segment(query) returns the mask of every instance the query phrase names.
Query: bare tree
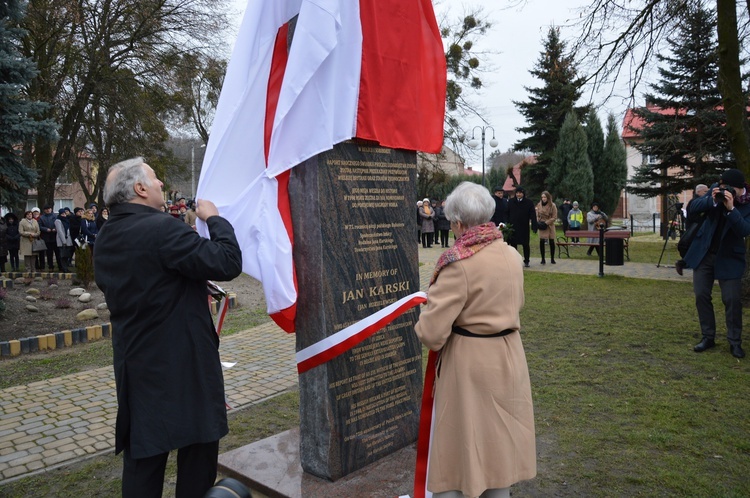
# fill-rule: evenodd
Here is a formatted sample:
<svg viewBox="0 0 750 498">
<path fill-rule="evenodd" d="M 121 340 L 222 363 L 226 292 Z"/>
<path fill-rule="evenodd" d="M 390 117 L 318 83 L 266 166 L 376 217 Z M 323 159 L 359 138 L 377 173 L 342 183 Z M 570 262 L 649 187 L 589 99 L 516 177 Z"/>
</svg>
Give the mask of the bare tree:
<svg viewBox="0 0 750 498">
<path fill-rule="evenodd" d="M 574 49 L 580 59 L 586 63 L 589 70 L 588 80 L 597 89 L 612 84 L 624 77 L 628 79 L 632 98 L 638 85 L 642 82 L 667 36 L 671 33 L 690 4 L 698 0 L 595 0 L 583 9 L 579 26 L 580 30 Z M 742 88 L 740 53 L 740 32 L 746 27 L 747 17 L 741 23 L 737 15 L 737 2 L 733 0 L 716 0 L 719 65 L 719 85 L 725 110 L 727 114 L 727 124 L 732 150 L 738 166 L 746 175 L 750 174 L 750 133 L 746 116 L 747 98 Z M 746 2 L 743 7 L 750 12 L 750 2 Z"/>
</svg>

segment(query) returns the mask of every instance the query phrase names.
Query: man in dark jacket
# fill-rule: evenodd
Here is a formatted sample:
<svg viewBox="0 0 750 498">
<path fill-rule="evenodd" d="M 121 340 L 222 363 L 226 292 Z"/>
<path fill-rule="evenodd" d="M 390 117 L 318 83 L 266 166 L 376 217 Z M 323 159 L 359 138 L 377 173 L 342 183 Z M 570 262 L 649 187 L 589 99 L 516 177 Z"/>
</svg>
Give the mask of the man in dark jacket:
<svg viewBox="0 0 750 498">
<path fill-rule="evenodd" d="M 48 271 L 54 271 L 53 254 L 57 263 L 58 271 L 62 271 L 59 249 L 56 242 L 57 232 L 56 234 L 55 222 L 58 216 L 52 212 L 53 206 L 49 205 L 45 205 L 43 209 L 43 213 L 38 220 L 41 234 L 41 238 L 45 243 L 47 248 L 45 252 L 40 253 L 39 259 L 40 263 L 39 270 L 45 270 L 45 260 L 46 258 Z"/>
<path fill-rule="evenodd" d="M 508 204 L 508 221 L 511 225 L 513 230 L 509 243 L 512 247 L 517 248 L 518 243 L 523 246 L 524 263 L 526 267 L 530 267 L 530 228 L 536 232 L 537 228 L 536 216 L 534 203 L 529 199 L 525 197 L 525 191 L 520 185 L 516 187 L 515 195 L 515 199 L 511 199 Z"/>
<path fill-rule="evenodd" d="M 558 212 L 562 220 L 563 228 L 563 233 L 569 230 L 569 225 L 568 216 L 573 207 L 569 199 L 565 198 L 563 202 L 559 207 Z"/>
<path fill-rule="evenodd" d="M 493 191 L 495 203 L 496 204 L 495 211 L 491 219 L 491 220 L 496 226 L 501 223 L 506 224 L 508 223 L 508 200 L 504 198 L 504 191 L 502 186 L 499 185 L 494 187 Z"/>
<path fill-rule="evenodd" d="M 118 403 L 116 426 L 116 454 L 124 450 L 122 497 L 161 496 L 165 468 L 169 452 L 178 448 L 177 497 L 202 497 L 212 486 L 216 477 L 219 439 L 228 433 L 222 372 L 218 351 L 219 342 L 207 302 L 207 279 L 230 280 L 241 274 L 242 256 L 232 226 L 220 216 L 215 205 L 207 200 L 198 200 L 196 215 L 207 224 L 212 239 L 203 239 L 188 225 L 161 212 L 163 184 L 141 157 L 112 165 L 104 190 L 104 200 L 110 208 L 110 215 L 97 238 L 97 252 L 94 258 L 96 281 L 107 301 L 113 328 L 113 356 Z"/>
<path fill-rule="evenodd" d="M 693 269 L 693 286 L 702 339 L 694 348 L 694 352 L 702 352 L 715 346 L 716 324 L 712 299 L 713 280 L 718 280 L 725 309 L 725 319 L 730 353 L 737 358 L 742 358 L 746 355 L 741 347 L 742 319 L 742 279 L 745 269 L 746 256 L 744 238 L 750 234 L 750 200 L 743 175 L 738 169 L 729 169 L 722 173 L 720 182 L 711 186 L 708 193 L 691 203 L 690 211 L 695 214 L 706 213 L 705 219 L 684 257 L 687 264 Z"/>
</svg>

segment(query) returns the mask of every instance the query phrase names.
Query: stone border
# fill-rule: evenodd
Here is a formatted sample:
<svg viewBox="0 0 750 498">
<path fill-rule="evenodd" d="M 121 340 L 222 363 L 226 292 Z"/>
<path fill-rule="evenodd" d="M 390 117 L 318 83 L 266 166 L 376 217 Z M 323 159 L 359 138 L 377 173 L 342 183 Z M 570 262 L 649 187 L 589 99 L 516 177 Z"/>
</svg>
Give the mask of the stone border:
<svg viewBox="0 0 750 498">
<path fill-rule="evenodd" d="M 100 324 L 69 330 L 65 330 L 48 334 L 6 341 L 0 341 L 0 357 L 14 357 L 24 354 L 35 353 L 39 351 L 59 349 L 83 343 L 87 343 L 105 338 L 112 338 L 112 327 L 111 323 Z M 236 293 L 228 293 L 227 296 L 229 309 L 234 309 L 237 305 Z M 210 305 L 211 313 L 215 315 L 218 311 L 218 301 L 212 300 Z M 3 284 L 8 281 L 4 279 Z"/>
</svg>

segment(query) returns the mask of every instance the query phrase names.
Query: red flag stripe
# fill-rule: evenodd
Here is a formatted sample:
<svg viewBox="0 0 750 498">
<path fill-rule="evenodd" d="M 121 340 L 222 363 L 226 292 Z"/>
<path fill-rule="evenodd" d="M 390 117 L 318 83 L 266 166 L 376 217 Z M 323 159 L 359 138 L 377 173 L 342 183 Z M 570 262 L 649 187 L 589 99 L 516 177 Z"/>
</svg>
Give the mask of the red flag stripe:
<svg viewBox="0 0 750 498">
<path fill-rule="evenodd" d="M 434 403 L 434 386 L 437 360 L 440 354 L 433 351 L 429 351 L 428 358 L 428 362 L 425 375 L 421 408 L 420 417 L 420 423 L 417 447 L 417 453 L 415 473 L 414 494 L 414 498 L 425 498 L 427 490 L 426 488 L 430 445 L 432 437 L 431 433 Z"/>
</svg>

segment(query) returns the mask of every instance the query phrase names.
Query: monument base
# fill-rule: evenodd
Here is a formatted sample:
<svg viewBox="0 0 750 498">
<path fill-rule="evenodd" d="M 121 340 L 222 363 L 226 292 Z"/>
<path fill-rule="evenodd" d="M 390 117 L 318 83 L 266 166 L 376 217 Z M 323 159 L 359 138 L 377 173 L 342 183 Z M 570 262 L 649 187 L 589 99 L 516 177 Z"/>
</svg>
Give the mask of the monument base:
<svg viewBox="0 0 750 498">
<path fill-rule="evenodd" d="M 301 465 L 299 452 L 300 442 L 299 429 L 295 428 L 240 448 L 219 455 L 219 472 L 227 476 L 237 479 L 250 488 L 254 494 L 261 493 L 270 498 L 350 498 L 355 496 L 392 498 L 413 493 L 414 472 L 416 457 L 416 444 L 412 444 L 385 457 L 334 482 L 328 481 L 303 472 Z"/>
</svg>

